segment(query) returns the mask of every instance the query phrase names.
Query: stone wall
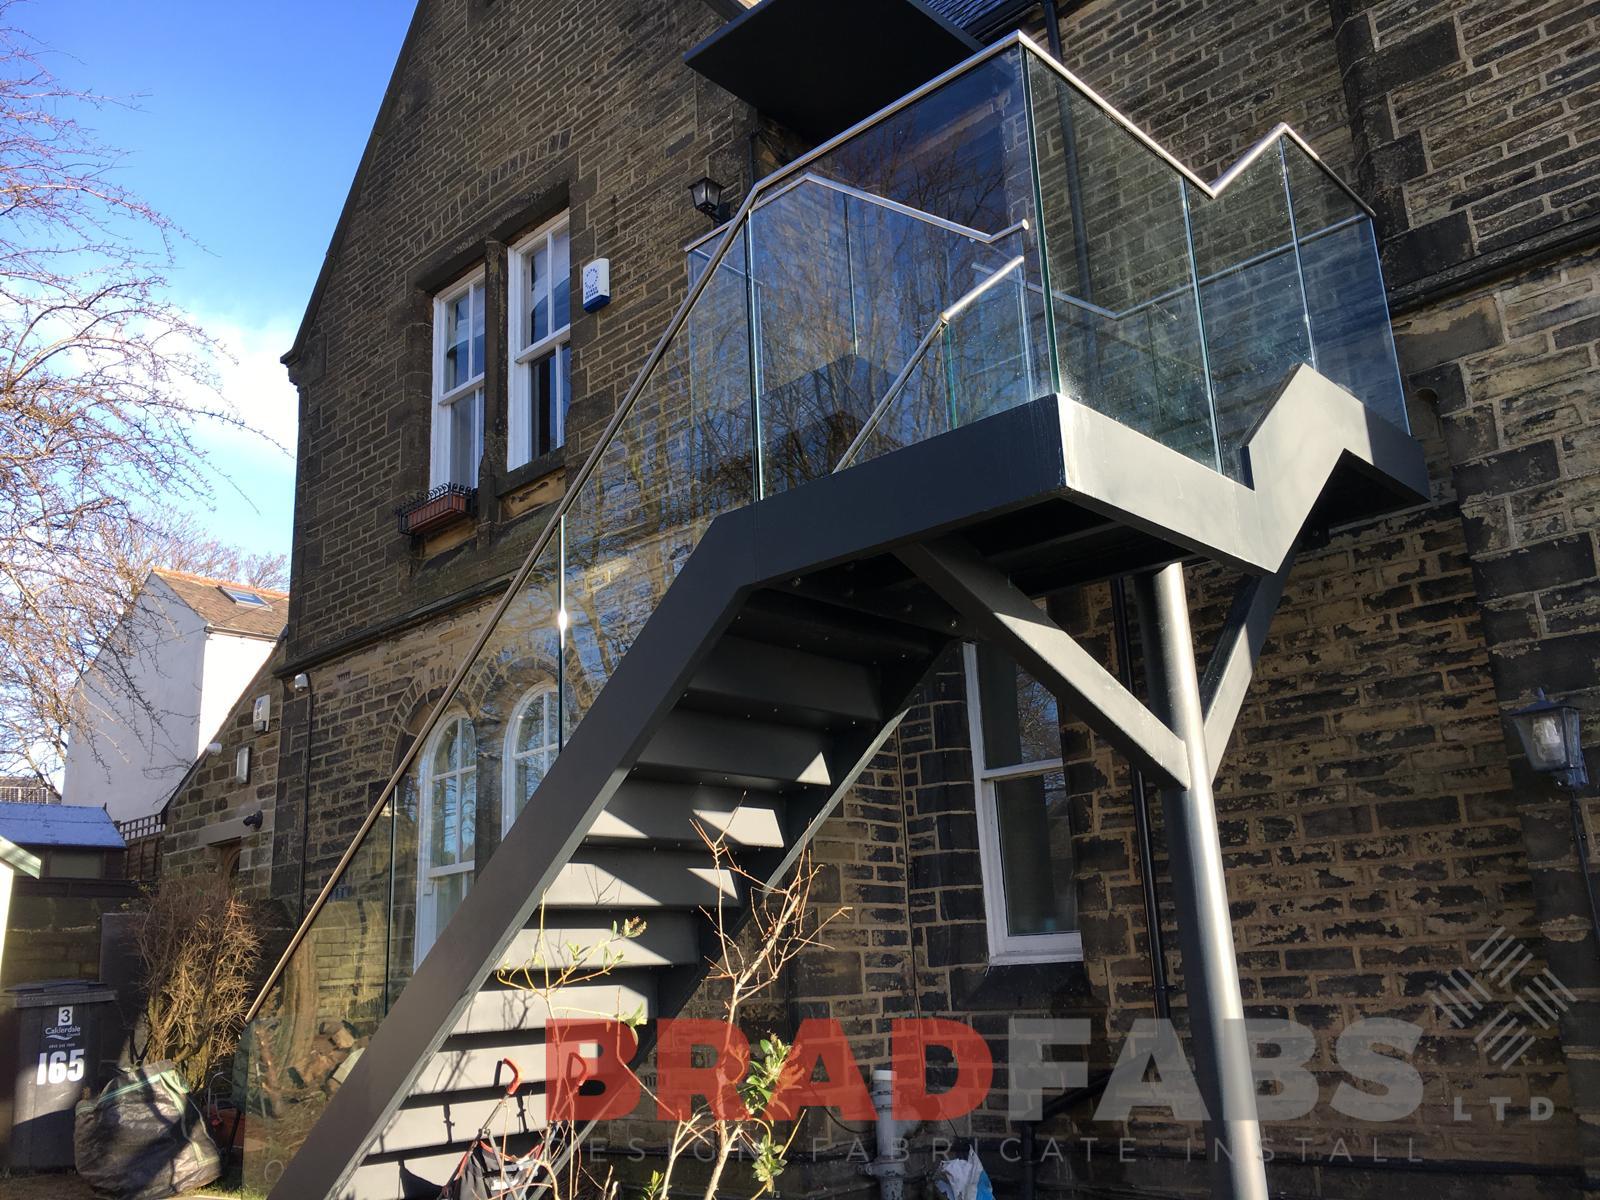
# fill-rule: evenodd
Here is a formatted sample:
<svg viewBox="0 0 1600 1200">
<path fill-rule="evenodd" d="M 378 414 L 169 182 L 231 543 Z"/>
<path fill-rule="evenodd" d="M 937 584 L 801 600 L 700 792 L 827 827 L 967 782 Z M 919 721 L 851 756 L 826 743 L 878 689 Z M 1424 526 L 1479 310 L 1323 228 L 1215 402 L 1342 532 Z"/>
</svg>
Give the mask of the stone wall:
<svg viewBox="0 0 1600 1200">
<path fill-rule="evenodd" d="M 162 851 L 164 873 L 182 875 L 217 870 L 224 860 L 217 838 L 238 844 L 236 879 L 240 894 L 258 902 L 269 899 L 279 787 L 279 758 L 287 721 L 293 724 L 294 686 L 274 677 L 282 663 L 281 644 L 244 688 L 213 736 L 222 748 L 217 753 L 206 753 L 195 763 L 168 803 Z M 254 728 L 253 702 L 262 694 L 272 698 L 268 728 L 262 732 Z M 237 754 L 246 747 L 250 751 L 249 778 L 242 783 L 236 777 Z M 242 820 L 259 811 L 263 822 L 258 829 L 241 825 Z"/>
<path fill-rule="evenodd" d="M 394 623 L 493 587 L 524 556 L 548 510 L 501 503 L 534 481 L 505 469 L 505 247 L 523 232 L 570 207 L 573 266 L 602 255 L 611 259 L 614 301 L 597 315 L 573 311 L 573 400 L 565 461 L 574 468 L 634 377 L 681 295 L 685 279 L 682 245 L 707 227 L 687 200 L 687 183 L 709 172 L 737 193 L 745 172 L 749 111 L 682 68 L 664 69 L 717 24 L 711 9 L 695 0 L 590 5 L 573 0 L 489 4 L 479 0 L 428 0 L 418 10 L 301 335 L 288 359 L 302 396 L 289 657 L 295 666 L 368 637 L 394 633 Z M 476 523 L 435 554 L 396 531 L 393 509 L 428 486 L 432 294 L 479 265 L 488 268 L 485 449 Z M 559 475 L 538 501 L 560 496 Z"/>
<path fill-rule="evenodd" d="M 1426 505 L 1323 538 L 1301 553 L 1217 787 L 1247 1005 L 1315 1028 L 1331 1086 L 1330 1035 L 1360 1015 L 1404 1016 L 1424 1025 L 1425 1108 L 1396 1132 L 1433 1164 L 1502 1163 L 1506 1190 L 1568 1194 L 1580 1163 L 1600 1179 L 1600 978 L 1564 798 L 1528 774 L 1500 719 L 1539 685 L 1575 698 L 1600 722 L 1600 624 L 1594 547 L 1600 259 L 1580 246 L 1592 221 L 1600 3 L 1411 0 L 1094 0 L 1064 16 L 1068 65 L 1203 176 L 1213 177 L 1280 119 L 1292 123 L 1378 210 L 1414 429 L 1426 448 L 1434 490 Z M 282 758 L 262 744 L 259 800 L 270 797 L 271 867 L 252 857 L 250 886 L 296 912 L 345 848 L 468 648 L 490 593 L 531 544 L 561 475 L 521 507 L 507 498 L 537 482 L 502 472 L 505 386 L 499 287 L 507 242 L 570 204 L 575 261 L 610 256 L 617 301 L 574 325 L 573 465 L 621 396 L 684 286 L 681 244 L 703 227 L 681 196 L 695 175 L 742 179 L 749 112 L 675 64 L 715 20 L 699 3 L 592 5 L 435 0 L 422 5 L 292 365 L 303 399 L 288 672 L 307 670 L 309 690 L 282 694 Z M 1085 963 L 998 968 L 988 964 L 963 679 L 952 660 L 816 841 L 824 905 L 850 908 L 761 1019 L 840 1018 L 862 1061 L 886 1062 L 888 1021 L 905 1014 L 965 1018 L 996 1038 L 1017 1013 L 1091 1018 L 1098 1066 L 1133 1019 L 1154 1011 L 1126 766 L 1080 727 L 1065 728 Z M 426 485 L 432 292 L 480 262 L 489 270 L 488 435 L 478 519 L 447 548 L 413 545 L 394 530 L 391 508 Z M 1580 1001 L 1512 1064 L 1502 1064 L 1430 1002 L 1445 975 L 1501 934 L 1519 939 Z M 322 973 L 332 1009 L 356 1011 L 394 980 L 373 969 L 378 945 L 403 977 L 410 955 L 406 911 L 379 930 L 364 896 L 386 887 L 387 842 L 357 864 L 344 903 L 361 946 L 332 945 Z M 1333 1196 L 1394 1185 L 1329 1158 L 1371 1159 L 1376 1135 L 1321 1107 L 1314 1120 L 1269 1131 L 1282 1147 L 1310 1137 L 1323 1171 L 1280 1161 L 1277 1180 L 1297 1193 Z M 466 692 L 480 728 L 479 863 L 498 840 L 498 727 L 509 699 L 499 667 L 485 667 Z M 1198 1187 L 1203 1168 L 1177 1160 L 1088 1161 L 1080 1145 L 1045 1174 L 1174 1191 Z M 199 863 L 192 832 L 243 799 L 226 788 L 240 713 L 230 715 L 222 756 L 174 807 L 180 864 Z M 1094 587 L 1056 601 L 1057 616 L 1111 663 L 1107 591 Z M 1202 641 L 1221 620 L 1230 579 L 1197 569 L 1191 584 Z M 1003 1093 L 957 1130 L 995 1145 L 1009 1133 Z M 1134 1128 L 1142 1143 L 1180 1153 L 1196 1129 L 1146 1119 Z M 405 790 L 374 835 L 415 856 Z M 854 1135 L 818 1121 L 816 1134 L 838 1168 Z M 1078 1110 L 1045 1132 L 1107 1136 Z M 1169 927 L 1165 943 L 1182 1021 L 1182 965 Z M 1559 1108 L 1548 1123 L 1528 1119 L 1536 1095 Z"/>
</svg>

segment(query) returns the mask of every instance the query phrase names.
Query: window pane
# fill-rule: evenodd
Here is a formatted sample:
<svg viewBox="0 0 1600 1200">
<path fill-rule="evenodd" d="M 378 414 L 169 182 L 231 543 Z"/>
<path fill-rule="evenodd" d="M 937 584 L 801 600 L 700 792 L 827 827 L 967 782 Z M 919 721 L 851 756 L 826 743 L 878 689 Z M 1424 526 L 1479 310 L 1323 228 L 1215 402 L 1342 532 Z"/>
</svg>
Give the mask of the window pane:
<svg viewBox="0 0 1600 1200">
<path fill-rule="evenodd" d="M 553 260 L 551 268 L 552 300 L 552 328 L 558 330 L 570 324 L 570 243 L 568 230 L 562 229 L 553 236 Z"/>
<path fill-rule="evenodd" d="M 450 436 L 450 481 L 468 486 L 476 486 L 478 464 L 482 454 L 481 429 L 482 392 L 478 390 L 457 400 L 449 406 Z"/>
<path fill-rule="evenodd" d="M 453 770 L 458 766 L 458 721 L 452 720 L 447 725 L 441 737 L 435 752 L 433 770 L 435 774 L 443 774 Z"/>
<path fill-rule="evenodd" d="M 529 283 L 528 310 L 529 316 L 527 345 L 538 341 L 550 334 L 549 277 L 551 273 L 549 252 L 547 244 L 542 244 L 527 257 L 528 267 L 527 274 Z"/>
<path fill-rule="evenodd" d="M 1023 936 L 1069 931 L 1075 927 L 1075 899 L 1073 891 L 1071 835 L 1064 775 L 1059 771 L 994 783 L 1008 933 Z"/>
<path fill-rule="evenodd" d="M 446 303 L 445 356 L 443 378 L 443 390 L 447 392 L 461 385 L 472 377 L 469 346 L 471 327 L 471 289 Z"/>
<path fill-rule="evenodd" d="M 442 932 L 449 920 L 461 903 L 470 887 L 472 877 L 470 871 L 439 878 L 435 883 L 431 902 L 434 908 L 432 926 L 435 936 Z"/>
<path fill-rule="evenodd" d="M 532 449 L 535 456 L 546 453 L 562 444 L 569 390 L 570 370 L 570 347 L 563 345 L 551 354 L 528 365 L 528 389 L 530 400 L 530 425 L 532 432 Z"/>
<path fill-rule="evenodd" d="M 474 859 L 476 820 L 476 767 L 469 766 L 461 776 L 458 811 L 459 861 L 470 862 Z"/>
<path fill-rule="evenodd" d="M 1062 757 L 1057 704 L 1054 695 L 1022 671 L 1004 652 L 982 645 L 977 650 L 984 765 L 989 769 L 1025 763 L 1057 760 Z"/>
<path fill-rule="evenodd" d="M 430 819 L 430 843 L 429 866 L 449 866 L 457 861 L 455 853 L 459 799 L 457 777 L 448 775 L 433 783 Z"/>
<path fill-rule="evenodd" d="M 516 810 L 519 814 L 542 780 L 548 765 L 543 754 L 536 753 L 521 760 L 518 765 L 518 770 Z"/>
<path fill-rule="evenodd" d="M 480 284 L 468 289 L 472 304 L 472 323 L 470 377 L 475 378 L 484 374 L 485 332 L 485 319 L 484 286 Z"/>
<path fill-rule="evenodd" d="M 567 412 L 570 406 L 571 391 L 570 382 L 571 360 L 571 345 L 564 344 L 557 350 L 557 401 L 554 411 L 552 447 L 563 444 Z"/>
</svg>

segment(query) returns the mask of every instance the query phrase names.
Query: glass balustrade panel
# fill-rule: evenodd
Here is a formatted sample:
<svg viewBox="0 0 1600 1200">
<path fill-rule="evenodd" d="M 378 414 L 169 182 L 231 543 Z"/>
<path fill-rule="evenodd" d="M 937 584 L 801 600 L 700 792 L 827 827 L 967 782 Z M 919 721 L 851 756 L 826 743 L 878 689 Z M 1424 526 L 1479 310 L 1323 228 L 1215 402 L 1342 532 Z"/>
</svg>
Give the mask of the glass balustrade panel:
<svg viewBox="0 0 1600 1200">
<path fill-rule="evenodd" d="M 1190 259 L 1181 176 L 1169 162 L 1043 62 L 1030 58 L 1029 66 L 1038 171 L 1061 388 L 1066 395 L 1208 465 L 1215 465 L 1216 453 Z"/>
<path fill-rule="evenodd" d="M 354 853 L 333 893 L 264 1000 L 259 1014 L 246 1030 L 235 1058 L 235 1092 L 246 1112 L 245 1181 L 248 1188 L 268 1191 L 350 1070 L 387 1011 L 386 994 L 391 947 L 389 939 L 395 808 L 386 804 Z M 307 844 L 314 855 L 320 845 L 339 852 L 352 841 L 353 827 L 336 834 L 332 822 L 315 822 Z M 360 823 L 365 806 L 346 802 L 312 803 L 311 812 L 352 814 L 346 824 Z M 331 873 L 335 861 L 308 864 L 308 886 L 314 889 Z"/>
<path fill-rule="evenodd" d="M 1050 391 L 1049 361 L 1020 51 L 1009 51 L 919 98 L 843 145 L 813 161 L 752 212 L 750 231 L 758 336 L 756 358 L 765 491 L 779 491 L 832 471 L 942 312 L 1010 257 L 1024 254 L 1032 287 L 1020 297 L 1032 329 L 1021 358 L 1007 345 L 992 370 L 983 370 L 977 345 L 967 347 L 959 378 L 972 414 L 998 410 Z M 898 444 L 949 426 L 950 379 L 914 368 L 892 413 L 901 427 L 876 433 Z"/>
<path fill-rule="evenodd" d="M 1223 472 L 1237 479 L 1243 475 L 1243 448 L 1252 430 L 1297 365 L 1312 361 L 1306 311 L 1294 246 L 1282 165 L 1277 149 L 1269 148 L 1212 199 L 1193 186 L 1189 191 L 1195 256 Z"/>
<path fill-rule="evenodd" d="M 1283 144 L 1308 305 L 1311 337 L 1318 370 L 1361 400 L 1375 413 L 1404 430 L 1408 427 L 1386 296 L 1371 219 L 1348 192 L 1298 145 L 1286 139 Z"/>
<path fill-rule="evenodd" d="M 744 234 L 736 236 L 687 320 L 668 345 L 634 405 L 566 513 L 561 535 L 563 570 L 562 720 L 569 739 L 715 516 L 754 500 L 753 481 L 747 271 Z"/>
</svg>

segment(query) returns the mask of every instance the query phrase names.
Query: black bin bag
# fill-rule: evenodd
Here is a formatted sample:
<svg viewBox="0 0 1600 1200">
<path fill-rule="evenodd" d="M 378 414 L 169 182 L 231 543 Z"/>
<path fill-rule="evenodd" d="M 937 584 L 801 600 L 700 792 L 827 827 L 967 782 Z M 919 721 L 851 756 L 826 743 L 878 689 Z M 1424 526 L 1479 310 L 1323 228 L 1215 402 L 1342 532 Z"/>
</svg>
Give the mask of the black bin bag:
<svg viewBox="0 0 1600 1200">
<path fill-rule="evenodd" d="M 76 1105 L 74 1146 L 77 1173 L 101 1196 L 119 1200 L 160 1200 L 215 1181 L 221 1173 L 220 1155 L 206 1130 L 204 1118 L 171 1062 L 151 1062 L 119 1071 L 97 1097 Z"/>
</svg>

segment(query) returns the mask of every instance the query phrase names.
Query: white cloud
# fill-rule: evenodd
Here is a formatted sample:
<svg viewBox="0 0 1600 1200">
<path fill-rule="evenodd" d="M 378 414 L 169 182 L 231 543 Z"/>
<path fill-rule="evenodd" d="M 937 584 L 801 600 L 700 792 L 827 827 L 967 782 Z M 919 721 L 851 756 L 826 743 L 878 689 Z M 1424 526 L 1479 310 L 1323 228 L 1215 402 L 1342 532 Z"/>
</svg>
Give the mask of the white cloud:
<svg viewBox="0 0 1600 1200">
<path fill-rule="evenodd" d="M 279 358 L 292 342 L 295 331 L 293 323 L 280 317 L 249 326 L 233 320 L 192 313 L 195 323 L 215 338 L 227 356 L 219 355 L 215 362 L 219 391 L 226 406 L 249 425 L 263 433 L 292 456 L 295 447 L 298 411 L 297 394 Z M 260 453 L 278 453 L 249 432 L 219 424 L 207 428 L 203 434 L 218 453 L 252 449 Z"/>
</svg>

